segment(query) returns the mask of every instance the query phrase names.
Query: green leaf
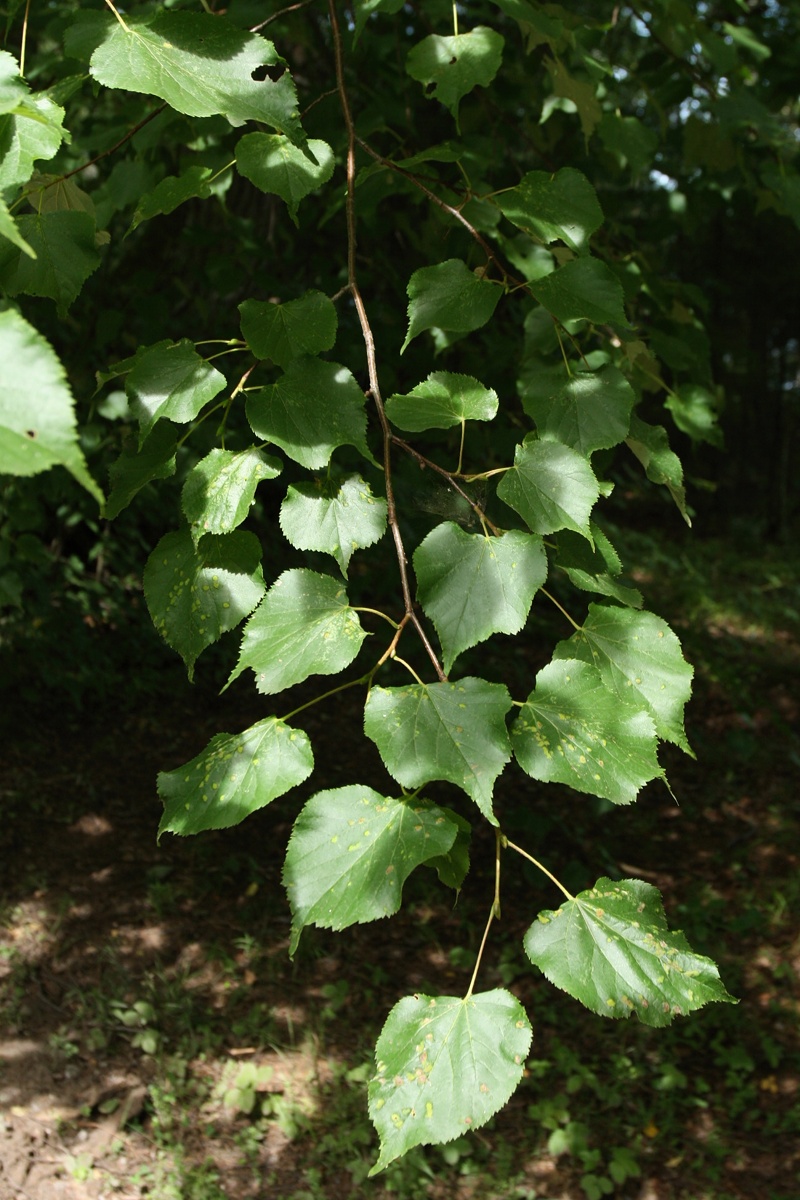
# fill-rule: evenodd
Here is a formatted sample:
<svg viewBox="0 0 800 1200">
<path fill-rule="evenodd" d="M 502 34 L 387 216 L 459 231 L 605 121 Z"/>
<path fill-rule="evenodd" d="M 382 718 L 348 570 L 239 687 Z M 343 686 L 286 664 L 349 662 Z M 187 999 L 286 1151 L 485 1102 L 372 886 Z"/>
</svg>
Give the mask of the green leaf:
<svg viewBox="0 0 800 1200">
<path fill-rule="evenodd" d="M 356 473 L 343 478 L 331 478 L 290 486 L 280 511 L 280 526 L 288 541 L 298 549 L 320 551 L 333 555 L 343 573 L 346 577 L 350 558 L 355 550 L 375 543 L 384 535 L 387 521 L 387 505 L 385 500 L 374 496 L 368 484 Z"/>
<path fill-rule="evenodd" d="M 355 44 L 369 19 L 374 13 L 396 14 L 403 6 L 404 0 L 354 0 L 353 8 L 355 16 L 355 24 L 353 40 Z"/>
<path fill-rule="evenodd" d="M 176 423 L 190 422 L 226 385 L 225 377 L 198 354 L 190 340 L 183 339 L 174 343 L 159 343 L 141 352 L 127 376 L 125 387 L 130 400 L 132 413 L 140 423 L 139 440 L 142 445 L 158 420 L 167 419 Z"/>
<path fill-rule="evenodd" d="M 620 165 L 628 167 L 635 178 L 651 166 L 659 145 L 658 135 L 637 117 L 625 117 L 609 112 L 605 112 L 599 126 L 599 134 L 605 148 L 618 159 Z"/>
<path fill-rule="evenodd" d="M 203 650 L 241 622 L 254 608 L 265 592 L 261 563 L 261 545 L 253 534 L 240 531 L 218 537 L 209 535 L 196 547 L 188 529 L 164 535 L 147 560 L 143 580 L 146 603 L 156 629 L 167 642 L 184 660 L 191 681 L 194 674 L 194 663 Z"/>
<path fill-rule="evenodd" d="M 412 274 L 407 289 L 409 326 L 401 351 L 405 351 L 412 339 L 422 332 L 435 327 L 451 332 L 464 333 L 480 328 L 490 320 L 502 293 L 502 287 L 479 277 L 469 269 L 462 260 L 451 259 L 434 266 L 421 268 Z"/>
<path fill-rule="evenodd" d="M 606 687 L 624 703 L 641 703 L 654 719 L 658 735 L 691 753 L 683 727 L 683 709 L 690 696 L 693 668 L 684 660 L 677 636 L 663 620 L 649 612 L 590 604 L 588 616 L 581 630 L 568 640 L 557 645 L 554 654 L 555 659 L 576 658 L 596 666 Z"/>
<path fill-rule="evenodd" d="M 732 24 L 726 21 L 721 24 L 724 34 L 742 49 L 751 53 L 757 62 L 761 63 L 772 55 L 772 51 L 769 46 L 758 40 L 753 31 L 745 25 Z"/>
<path fill-rule="evenodd" d="M 18 61 L 8 51 L 0 50 L 0 114 L 11 112 L 23 101 L 28 98 L 28 90 L 24 80 L 20 77 Z"/>
<path fill-rule="evenodd" d="M 220 733 L 214 736 L 201 754 L 179 768 L 158 774 L 158 792 L 164 804 L 164 812 L 159 826 L 158 837 L 167 832 L 182 835 L 194 834 L 205 830 L 227 828 L 240 822 L 307 778 L 313 770 L 313 754 L 306 734 L 271 715 L 239 734 Z"/>
<path fill-rule="evenodd" d="M 57 465 L 62 466 L 102 504 L 103 495 L 89 472 L 79 444 L 73 399 L 62 364 L 45 338 L 14 309 L 6 309 L 0 315 L 0 473 L 30 477 Z"/>
<path fill-rule="evenodd" d="M 444 141 L 446 142 L 436 144 L 417 153 L 397 160 L 397 165 L 405 170 L 409 170 L 429 162 L 457 162 L 465 155 L 465 146 L 456 142 Z"/>
<path fill-rule="evenodd" d="M 287 137 L 262 133 L 250 133 L 241 138 L 236 147 L 236 164 L 239 172 L 263 192 L 279 195 L 286 203 L 293 221 L 297 224 L 296 215 L 300 201 L 330 179 L 335 163 L 332 149 L 326 142 L 314 139 L 308 141 L 306 151 L 300 149 Z"/>
<path fill-rule="evenodd" d="M 29 205 L 39 214 L 63 211 L 75 211 L 88 212 L 96 221 L 96 210 L 92 197 L 71 178 L 64 178 L 58 174 L 46 173 L 35 170 L 24 188 L 23 193 Z"/>
<path fill-rule="evenodd" d="M 584 256 L 568 262 L 550 274 L 531 283 L 530 292 L 561 324 L 580 319 L 587 319 L 595 324 L 610 324 L 629 329 L 623 306 L 623 289 L 616 275 L 606 264 L 594 258 Z"/>
<path fill-rule="evenodd" d="M 586 459 L 572 449 L 556 441 L 538 439 L 532 434 L 516 449 L 514 466 L 503 475 L 497 490 L 497 496 L 522 516 L 532 531 L 542 535 L 566 528 L 582 534 L 591 541 L 589 522 L 590 513 L 600 494 L 599 485 Z"/>
<path fill-rule="evenodd" d="M 169 176 L 161 180 L 152 191 L 147 192 L 139 198 L 131 223 L 131 230 L 135 229 L 143 222 L 156 216 L 170 214 L 188 200 L 197 198 L 205 199 L 212 193 L 208 182 L 214 173 L 211 167 L 203 166 L 191 166 L 179 176 Z"/>
<path fill-rule="evenodd" d="M 348 601 L 344 587 L 334 579 L 306 569 L 293 569 L 285 572 L 277 579 L 245 627 L 238 662 L 228 681 L 229 685 L 248 667 L 254 671 L 257 690 L 263 694 L 279 693 L 313 674 L 338 674 L 355 659 L 366 634 Z"/>
<path fill-rule="evenodd" d="M 308 801 L 297 818 L 287 850 L 283 878 L 292 911 L 292 940 L 289 954 L 294 954 L 303 927 L 310 925 L 337 930 L 392 915 L 400 909 L 403 884 L 410 873 L 425 860 L 448 853 L 455 840 L 458 827 L 446 811 L 420 798 L 388 799 L 367 786 L 355 785 L 319 792 Z"/>
<path fill-rule="evenodd" d="M 522 33 L 525 35 L 528 52 L 538 45 L 548 44 L 555 49 L 555 44 L 562 41 L 563 23 L 557 16 L 547 14 L 526 0 L 493 0 L 505 14 L 519 22 Z M 552 6 L 554 13 L 566 16 L 564 8 Z"/>
<path fill-rule="evenodd" d="M 29 257 L 36 258 L 36 253 L 22 236 L 5 202 L 0 197 L 0 237 L 5 238 Z"/>
<path fill-rule="evenodd" d="M 503 1107 L 521 1080 L 533 1033 L 523 1006 L 504 988 L 462 997 L 406 996 L 392 1009 L 376 1045 L 377 1072 L 369 1085 L 369 1114 L 381 1140 L 380 1156 L 369 1175 L 373 1175 L 414 1146 L 446 1143 L 482 1125 Z"/>
<path fill-rule="evenodd" d="M 458 111 L 460 100 L 477 86 L 485 87 L 492 82 L 501 64 L 504 44 L 504 38 L 494 30 L 478 25 L 469 32 L 452 36 L 430 35 L 411 49 L 407 58 L 406 69 L 411 78 L 425 85 L 425 96 L 430 99 L 435 98 L 448 108 L 458 127 Z"/>
<path fill-rule="evenodd" d="M 341 445 L 352 445 L 371 461 L 373 460 L 366 442 L 365 395 L 349 370 L 341 365 L 303 356 L 292 361 L 276 383 L 248 396 L 246 407 L 247 418 L 256 435 L 281 447 L 294 461 L 311 470 L 326 466 L 334 450 Z"/>
<path fill-rule="evenodd" d="M 135 354 L 111 364 L 105 371 L 97 370 L 95 374 L 98 390 L 111 381 L 129 373 L 142 357 L 157 349 L 162 349 L 174 345 L 169 339 L 163 339 L 157 343 L 147 346 L 139 346 Z"/>
<path fill-rule="evenodd" d="M 190 524 L 193 539 L 196 543 L 205 533 L 222 534 L 231 532 L 245 519 L 253 502 L 257 486 L 262 479 L 274 479 L 280 474 L 283 464 L 276 458 L 264 455 L 253 446 L 238 452 L 214 449 L 194 467 L 187 477 L 182 490 L 182 510 Z"/>
<path fill-rule="evenodd" d="M 523 408 L 534 419 L 542 437 L 551 437 L 571 447 L 586 457 L 596 450 L 615 446 L 624 440 L 629 430 L 631 413 L 635 400 L 633 389 L 621 372 L 614 366 L 605 366 L 596 372 L 579 371 L 563 378 L 559 384 L 545 380 L 537 387 L 535 378 L 531 387 L 520 388 Z"/>
<path fill-rule="evenodd" d="M 109 520 L 113 519 L 130 504 L 135 495 L 152 480 L 166 478 L 174 475 L 176 468 L 177 434 L 173 426 L 166 422 L 157 425 L 139 448 L 138 439 L 132 439 L 124 446 L 119 458 L 109 467 L 110 492 L 104 508 L 104 516 Z"/>
<path fill-rule="evenodd" d="M 243 301 L 239 306 L 242 334 L 256 358 L 272 361 L 283 368 L 287 368 L 293 359 L 306 354 L 313 355 L 331 349 L 335 342 L 338 320 L 335 307 L 325 294 L 312 289 L 296 300 L 280 304 L 250 300 Z"/>
<path fill-rule="evenodd" d="M 465 790 L 492 824 L 497 824 L 491 805 L 494 783 L 510 758 L 510 745 L 504 717 L 513 704 L 506 687 L 472 676 L 457 681 L 386 689 L 375 686 L 371 689 L 365 709 L 365 733 L 376 744 L 388 771 L 405 788 L 418 788 L 433 780 L 446 780 Z"/>
<path fill-rule="evenodd" d="M 577 253 L 586 251 L 591 236 L 603 223 L 603 214 L 594 187 L 582 173 L 572 168 L 564 168 L 553 174 L 537 171 L 528 172 L 517 186 L 495 196 L 494 201 L 509 220 L 519 228 L 546 244 L 559 239 Z"/>
<path fill-rule="evenodd" d="M 501 537 L 467 533 L 454 523 L 446 521 L 435 528 L 415 551 L 413 561 L 418 583 L 418 599 L 423 609 L 435 625 L 444 653 L 444 669 L 447 674 L 460 653 L 499 632 L 517 634 L 524 626 L 536 591 L 544 584 L 547 574 L 547 560 L 541 538 L 519 531 L 507 532 Z"/>
<path fill-rule="evenodd" d="M 597 593 L 612 598 L 629 607 L 641 608 L 643 601 L 641 593 L 636 589 L 620 583 L 616 577 L 621 573 L 621 563 L 606 535 L 594 522 L 590 522 L 590 532 L 595 546 L 588 545 L 585 539 L 569 531 L 560 531 L 557 541 L 558 549 L 557 565 L 564 570 L 574 586 L 584 591 Z"/>
<path fill-rule="evenodd" d="M 683 470 L 679 457 L 670 449 L 667 433 L 663 426 L 651 426 L 634 414 L 631 420 L 629 435 L 626 439 L 626 444 L 643 465 L 648 478 L 655 483 L 666 486 L 686 523 L 691 527 L 691 520 L 686 507 L 686 497 L 683 482 Z"/>
<path fill-rule="evenodd" d="M 250 120 L 262 122 L 288 135 L 296 144 L 303 141 L 294 85 L 288 70 L 275 82 L 268 78 L 256 81 L 253 76 L 260 68 L 285 63 L 270 41 L 233 27 L 224 17 L 211 14 L 161 11 L 126 17 L 125 25 L 110 17 L 90 61 L 90 74 L 104 86 L 157 96 L 179 112 L 196 117 L 225 116 L 234 126 Z"/>
<path fill-rule="evenodd" d="M 622 1018 L 634 1012 L 644 1024 L 656 1027 L 669 1025 L 676 1015 L 685 1015 L 711 1002 L 735 1002 L 721 983 L 716 965 L 709 959 L 694 953 L 681 932 L 669 932 L 657 888 L 635 879 L 616 882 L 601 877 L 595 886 L 563 904 L 557 911 L 543 911 L 525 935 L 524 944 L 529 958 L 554 983 L 599 1015 Z"/>
<path fill-rule="evenodd" d="M 665 406 L 671 413 L 676 426 L 696 442 L 705 441 L 721 449 L 723 442 L 722 433 L 718 425 L 717 401 L 709 390 L 697 384 L 681 384 L 665 401 Z"/>
<path fill-rule="evenodd" d="M 24 82 L 19 79 L 20 88 L 12 83 L 13 93 L 19 99 L 11 108 L 3 107 L 3 113 L 0 117 L 0 192 L 23 184 L 30 178 L 35 160 L 53 158 L 67 134 L 63 127 L 64 110 L 46 95 L 30 95 Z M 6 52 L 0 51 L 5 61 L 10 60 L 16 69 L 16 63 Z M 7 94 L 7 104 L 12 97 Z"/>
<path fill-rule="evenodd" d="M 436 870 L 440 881 L 444 885 L 459 893 L 470 866 L 469 850 L 471 838 L 471 825 L 459 814 L 448 809 L 442 809 L 457 826 L 456 838 L 447 854 L 426 860 L 425 865 Z"/>
<path fill-rule="evenodd" d="M 606 798 L 617 804 L 631 804 L 645 783 L 664 774 L 656 758 L 657 743 L 655 725 L 646 711 L 635 702 L 624 702 L 606 688 L 597 669 L 576 659 L 549 663 L 537 676 L 535 689 L 529 696 L 512 728 L 512 749 L 522 768 L 534 779 L 565 784 L 579 791 Z"/>
<path fill-rule="evenodd" d="M 595 84 L 578 80 L 571 76 L 561 61 L 549 59 L 545 62 L 552 81 L 554 94 L 573 102 L 578 113 L 587 146 L 594 130 L 601 120 L 603 114 L 601 106 L 597 98 Z"/>
<path fill-rule="evenodd" d="M 464 419 L 490 421 L 496 416 L 499 404 L 497 393 L 470 376 L 443 372 L 434 372 L 405 395 L 392 395 L 386 403 L 386 414 L 390 421 L 403 430 L 418 432 L 433 428 L 444 429 L 459 425 Z"/>
<path fill-rule="evenodd" d="M 19 236 L 28 246 L 28 252 L 9 242 L 0 243 L 0 286 L 10 296 L 21 294 L 50 298 L 56 301 L 60 315 L 64 315 L 81 290 L 86 279 L 99 265 L 101 261 L 95 239 L 96 231 L 94 218 L 88 212 L 67 210 L 20 216 L 16 221 Z M 30 256 L 31 249 L 36 257 Z"/>
</svg>

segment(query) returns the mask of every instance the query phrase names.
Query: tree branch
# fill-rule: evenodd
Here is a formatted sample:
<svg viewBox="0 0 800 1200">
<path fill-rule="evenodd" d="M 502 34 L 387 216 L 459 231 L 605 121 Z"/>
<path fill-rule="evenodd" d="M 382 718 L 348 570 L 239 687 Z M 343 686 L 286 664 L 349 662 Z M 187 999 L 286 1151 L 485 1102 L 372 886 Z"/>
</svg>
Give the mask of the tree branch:
<svg viewBox="0 0 800 1200">
<path fill-rule="evenodd" d="M 370 392 L 376 407 L 383 435 L 383 458 L 387 504 L 387 517 L 394 541 L 399 568 L 405 611 L 415 627 L 440 681 L 446 681 L 446 676 L 437 656 L 415 611 L 408 580 L 407 559 L 397 518 L 391 470 L 392 431 L 386 415 L 379 384 L 374 339 L 364 303 L 357 283 L 356 266 L 355 185 L 355 146 L 357 139 L 344 80 L 344 70 L 341 35 L 334 0 L 328 0 L 335 55 L 337 88 L 347 131 L 348 144 L 346 172 L 347 176 L 346 211 L 348 247 L 347 254 L 348 283 L 358 315 L 366 352 Z"/>
</svg>

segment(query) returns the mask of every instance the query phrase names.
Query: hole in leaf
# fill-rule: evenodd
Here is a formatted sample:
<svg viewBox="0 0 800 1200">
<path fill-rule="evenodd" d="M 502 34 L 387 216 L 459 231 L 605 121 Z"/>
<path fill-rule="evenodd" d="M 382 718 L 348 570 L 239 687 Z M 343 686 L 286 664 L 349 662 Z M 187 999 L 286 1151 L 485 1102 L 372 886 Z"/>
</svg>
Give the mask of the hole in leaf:
<svg viewBox="0 0 800 1200">
<path fill-rule="evenodd" d="M 38 432 L 35 430 L 28 430 L 25 432 L 25 436 L 33 440 L 35 440 L 38 436 Z"/>
<path fill-rule="evenodd" d="M 257 68 L 252 72 L 251 77 L 255 82 L 261 82 L 268 79 L 276 84 L 282 77 L 287 69 L 284 64 L 274 64 L 272 65 L 263 65 Z"/>
</svg>

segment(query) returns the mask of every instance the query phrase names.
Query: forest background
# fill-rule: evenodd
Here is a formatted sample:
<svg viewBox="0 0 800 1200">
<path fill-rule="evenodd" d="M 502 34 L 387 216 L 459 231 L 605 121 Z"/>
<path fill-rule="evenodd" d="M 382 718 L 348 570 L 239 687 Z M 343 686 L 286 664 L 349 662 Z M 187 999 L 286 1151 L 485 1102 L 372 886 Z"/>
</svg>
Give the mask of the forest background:
<svg viewBox="0 0 800 1200">
<path fill-rule="evenodd" d="M 14 1195 L 175 1197 L 458 1195 L 678 1198 L 796 1196 L 798 942 L 791 915 L 797 901 L 798 643 L 798 389 L 800 353 L 797 4 L 540 5 L 522 0 L 463 5 L 365 0 L 351 8 L 248 3 L 111 6 L 36 2 L 6 5 L 0 153 L 1 423 L 4 784 L 3 993 L 10 1033 L 0 1049 L 5 1179 Z M 371 471 L 371 503 L 381 500 L 382 426 L 376 404 L 364 426 L 344 420 L 317 461 L 251 395 L 293 402 L 300 353 L 316 355 L 322 410 L 331 359 L 375 403 L 369 339 L 396 440 L 392 459 L 399 532 L 418 578 L 415 596 L 457 676 L 486 672 L 524 699 L 566 628 L 562 616 L 601 602 L 611 613 L 650 610 L 669 620 L 696 672 L 685 732 L 698 759 L 684 756 L 682 722 L 663 721 L 660 764 L 572 790 L 521 754 L 502 777 L 503 835 L 525 843 L 574 891 L 635 876 L 661 889 L 670 926 L 716 962 L 737 1005 L 714 1005 L 665 1029 L 600 1019 L 554 988 L 520 951 L 532 915 L 558 899 L 532 867 L 507 881 L 482 968 L 488 984 L 523 1000 L 534 1027 L 533 1046 L 509 1105 L 477 1134 L 396 1145 L 376 1120 L 386 1173 L 369 1179 L 378 1143 L 364 1105 L 378 1033 L 400 995 L 469 990 L 496 875 L 491 801 L 479 790 L 468 876 L 451 843 L 447 865 L 409 875 L 401 914 L 378 925 L 322 920 L 313 905 L 293 925 L 281 879 L 283 856 L 300 805 L 317 789 L 408 784 L 377 737 L 364 741 L 359 699 L 350 687 L 305 714 L 317 773 L 235 827 L 184 838 L 167 778 L 223 730 L 243 730 L 272 711 L 236 673 L 233 623 L 220 618 L 216 637 L 183 634 L 152 564 L 165 536 L 200 572 L 221 566 L 250 580 L 253 605 L 284 570 L 346 577 L 351 603 L 366 608 L 379 578 L 388 608 L 406 603 L 386 523 L 355 528 L 353 557 L 285 501 L 340 500 L 347 482 Z M 444 525 L 450 546 L 509 526 L 547 550 L 550 577 L 520 620 L 484 616 L 465 633 L 449 631 L 417 547 Z M 575 491 L 531 505 L 500 478 L 528 444 L 561 457 L 576 477 Z M 250 429 L 271 446 L 208 514 L 208 459 L 246 450 Z M 258 538 L 262 577 L 241 540 L 225 561 L 191 559 L 208 517 L 214 536 Z M 424 378 L 448 418 L 431 430 L 413 411 Z M 457 802 L 451 769 L 424 796 L 475 821 Z M 326 690 L 299 678 L 295 712 Z M 353 281 L 357 279 L 370 322 L 366 338 Z M 473 409 L 456 407 L 468 378 Z"/>
</svg>

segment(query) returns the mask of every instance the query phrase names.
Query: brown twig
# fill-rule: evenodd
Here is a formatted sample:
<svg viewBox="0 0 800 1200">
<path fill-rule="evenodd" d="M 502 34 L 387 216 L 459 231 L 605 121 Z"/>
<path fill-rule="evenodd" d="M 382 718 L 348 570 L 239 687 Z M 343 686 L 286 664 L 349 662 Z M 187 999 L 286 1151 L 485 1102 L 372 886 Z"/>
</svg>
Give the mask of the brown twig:
<svg viewBox="0 0 800 1200">
<path fill-rule="evenodd" d="M 48 182 L 43 190 L 58 184 L 87 169 L 104 158 L 112 154 L 133 137 L 147 124 L 163 111 L 168 105 L 162 104 L 143 119 L 111 147 L 97 155 L 80 166 L 61 176 Z"/>
<path fill-rule="evenodd" d="M 501 536 L 501 530 L 493 524 L 479 504 L 471 498 L 467 492 L 459 485 L 454 475 L 423 455 L 403 439 L 393 434 L 392 439 L 393 443 L 418 461 L 421 467 L 428 468 L 441 475 L 450 487 L 468 503 L 482 524 L 488 527 L 495 536 Z"/>
<path fill-rule="evenodd" d="M 397 518 L 391 470 L 391 453 L 393 434 L 386 415 L 379 384 L 374 339 L 365 306 L 357 283 L 356 266 L 355 185 L 355 147 L 357 139 L 344 80 L 344 70 L 341 35 L 334 0 L 328 0 L 335 56 L 337 87 L 348 137 L 346 209 L 348 282 L 360 323 L 366 353 L 370 393 L 375 404 L 383 436 L 383 453 L 387 506 L 387 517 L 395 545 L 405 610 L 409 620 L 413 623 L 440 681 L 446 681 L 446 676 L 437 656 L 415 611 L 408 578 L 407 559 Z"/>
<path fill-rule="evenodd" d="M 503 267 L 493 250 L 480 233 L 464 215 L 459 208 L 451 205 L 433 192 L 416 176 L 389 159 L 385 158 L 372 149 L 362 138 L 356 138 L 358 143 L 376 162 L 402 176 L 425 194 L 427 198 L 460 223 L 480 246 L 487 258 L 487 264 L 492 263 L 501 274 L 505 283 L 517 287 L 528 288 L 524 281 L 519 280 Z"/>
<path fill-rule="evenodd" d="M 298 2 L 288 6 L 274 13 L 259 23 L 254 26 L 249 28 L 249 33 L 256 33 L 274 21 L 287 14 L 305 7 L 314 0 L 300 0 Z"/>
</svg>

